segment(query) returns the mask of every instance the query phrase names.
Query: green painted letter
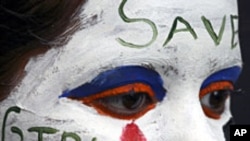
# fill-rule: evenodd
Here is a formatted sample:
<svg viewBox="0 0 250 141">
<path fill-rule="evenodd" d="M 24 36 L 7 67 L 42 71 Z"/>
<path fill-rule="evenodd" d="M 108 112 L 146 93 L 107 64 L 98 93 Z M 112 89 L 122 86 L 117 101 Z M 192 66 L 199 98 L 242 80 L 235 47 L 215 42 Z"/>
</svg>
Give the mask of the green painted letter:
<svg viewBox="0 0 250 141">
<path fill-rule="evenodd" d="M 238 16 L 234 15 L 229 16 L 231 17 L 231 21 L 232 33 L 231 46 L 232 49 L 236 47 L 238 43 L 239 42 L 235 42 L 235 37 L 237 33 L 238 35 L 238 30 L 235 29 L 234 20 L 238 20 Z"/>
<path fill-rule="evenodd" d="M 38 134 L 38 141 L 43 141 L 43 133 L 48 134 L 56 134 L 54 133 L 58 132 L 58 130 L 53 128 L 47 127 L 31 127 L 33 128 L 29 128 L 28 131 L 31 132 L 37 132 Z"/>
<path fill-rule="evenodd" d="M 134 48 L 141 48 L 146 47 L 150 45 L 156 40 L 158 33 L 157 27 L 156 27 L 155 23 L 148 19 L 142 18 L 128 18 L 125 14 L 123 10 L 124 8 L 124 6 L 127 1 L 128 0 L 123 0 L 119 7 L 119 14 L 123 21 L 127 23 L 139 22 L 143 22 L 147 24 L 152 28 L 153 34 L 151 39 L 148 43 L 140 45 L 131 43 L 129 42 L 127 42 L 120 38 L 117 38 L 117 40 L 121 45 Z"/>
<path fill-rule="evenodd" d="M 194 39 L 197 39 L 197 36 L 194 30 L 188 22 L 181 17 L 177 16 L 179 17 L 176 17 L 173 23 L 172 27 L 168 36 L 166 40 L 163 45 L 164 46 L 166 46 L 173 37 L 174 34 L 180 32 L 190 32 Z M 176 30 L 178 21 L 182 23 L 187 27 L 183 29 L 177 29 Z"/>
<path fill-rule="evenodd" d="M 5 129 L 6 123 L 9 113 L 13 112 L 18 113 L 22 112 L 21 111 L 21 109 L 19 107 L 15 106 L 14 107 L 10 107 L 6 112 L 4 116 L 2 128 L 2 136 L 1 141 L 5 141 Z M 13 130 L 12 131 L 13 133 Z"/>
<path fill-rule="evenodd" d="M 22 129 L 20 129 L 17 127 L 12 127 L 11 130 L 12 132 L 18 134 L 20 137 L 21 141 L 23 141 L 23 134 L 21 130 Z"/>
<path fill-rule="evenodd" d="M 222 38 L 222 36 L 224 32 L 226 21 L 226 16 L 223 17 L 223 19 L 221 27 L 219 33 L 219 35 L 216 35 L 216 34 L 211 23 L 208 19 L 205 18 L 205 16 L 202 16 L 201 18 L 205 26 L 205 27 L 207 30 L 209 34 L 213 40 L 215 44 L 215 45 L 219 45 Z"/>
<path fill-rule="evenodd" d="M 66 141 L 67 138 L 71 138 L 75 140 L 76 141 L 81 141 L 81 139 L 77 134 L 73 133 L 69 132 L 71 133 L 65 132 L 64 132 L 62 136 L 62 137 L 61 141 Z"/>
</svg>

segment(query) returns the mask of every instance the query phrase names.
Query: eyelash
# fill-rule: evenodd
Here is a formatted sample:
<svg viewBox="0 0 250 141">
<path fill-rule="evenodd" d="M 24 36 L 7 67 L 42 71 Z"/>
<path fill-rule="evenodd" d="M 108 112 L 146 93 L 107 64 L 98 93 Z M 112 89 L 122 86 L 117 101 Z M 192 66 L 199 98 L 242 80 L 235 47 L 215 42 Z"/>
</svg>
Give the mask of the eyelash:
<svg viewBox="0 0 250 141">
<path fill-rule="evenodd" d="M 155 93 L 154 92 L 149 85 L 142 83 L 132 83 L 134 84 L 129 84 L 115 88 L 111 89 L 95 94 L 94 95 L 82 98 L 81 99 L 77 98 L 77 100 L 89 106 L 93 107 L 101 114 L 110 116 L 115 118 L 129 120 L 133 120 L 138 118 L 145 114 L 148 111 L 155 107 L 157 100 L 155 97 Z M 76 99 L 74 98 L 72 97 L 72 99 Z"/>
<path fill-rule="evenodd" d="M 202 107 L 204 112 L 207 117 L 215 119 L 220 119 L 221 115 L 224 111 L 225 107 L 225 103 L 228 97 L 233 93 L 234 89 L 234 87 L 232 83 L 228 81 L 217 81 L 219 82 L 214 82 L 210 84 L 204 88 L 201 89 L 200 92 L 199 96 Z"/>
</svg>

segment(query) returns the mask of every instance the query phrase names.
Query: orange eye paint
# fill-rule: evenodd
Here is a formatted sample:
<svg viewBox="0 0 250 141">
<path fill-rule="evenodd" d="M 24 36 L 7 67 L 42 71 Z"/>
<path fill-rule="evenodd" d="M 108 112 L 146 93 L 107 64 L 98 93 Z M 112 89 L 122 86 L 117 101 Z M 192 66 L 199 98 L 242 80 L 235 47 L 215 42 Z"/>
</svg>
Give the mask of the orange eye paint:
<svg viewBox="0 0 250 141">
<path fill-rule="evenodd" d="M 95 108 L 100 114 L 109 116 L 120 119 L 132 120 L 140 117 L 146 113 L 146 112 L 155 107 L 157 100 L 154 93 L 152 89 L 149 85 L 141 83 L 136 83 L 132 84 L 129 84 L 115 88 L 104 91 L 100 93 L 94 94 L 88 97 L 86 97 L 79 99 L 75 99 L 82 102 L 87 105 Z"/>
<path fill-rule="evenodd" d="M 219 82 L 215 82 L 209 85 L 201 90 L 200 93 L 199 97 L 201 98 L 207 94 L 212 92 L 215 91 L 227 89 L 228 90 L 233 90 L 234 88 L 231 82 L 227 81 L 223 81 Z"/>
<path fill-rule="evenodd" d="M 87 104 L 87 105 L 91 104 L 91 102 L 97 99 L 98 99 L 110 96 L 114 96 L 119 95 L 125 93 L 129 93 L 131 91 L 135 92 L 133 93 L 143 92 L 147 93 L 150 97 L 154 97 L 154 93 L 150 86 L 147 85 L 142 83 L 136 83 L 132 84 L 129 84 L 115 88 L 107 90 L 103 92 L 91 95 L 92 96 L 81 98 L 83 99 L 77 99 L 83 101 L 83 103 Z"/>
<path fill-rule="evenodd" d="M 206 116 L 210 118 L 216 119 L 220 119 L 221 115 L 224 111 L 225 106 L 225 102 L 228 97 L 231 93 L 231 92 L 234 88 L 231 82 L 225 81 L 219 81 L 221 82 L 216 82 L 212 83 L 206 87 L 201 90 L 200 93 L 199 97 L 201 101 L 202 108 Z"/>
</svg>

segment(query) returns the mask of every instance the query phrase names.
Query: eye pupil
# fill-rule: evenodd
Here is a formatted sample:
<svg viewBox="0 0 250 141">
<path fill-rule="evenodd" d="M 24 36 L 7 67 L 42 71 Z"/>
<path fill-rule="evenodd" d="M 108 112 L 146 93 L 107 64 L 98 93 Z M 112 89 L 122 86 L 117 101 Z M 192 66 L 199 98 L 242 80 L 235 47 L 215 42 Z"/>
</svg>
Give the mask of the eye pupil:
<svg viewBox="0 0 250 141">
<path fill-rule="evenodd" d="M 137 108 L 141 106 L 141 104 L 146 104 L 144 103 L 146 99 L 146 95 L 143 93 L 133 93 L 131 94 L 130 94 L 122 96 L 122 103 L 124 106 L 125 107 L 128 109 L 132 110 Z"/>
<path fill-rule="evenodd" d="M 229 90 L 218 90 L 220 91 L 215 91 L 210 94 L 210 97 L 209 102 L 211 106 L 211 108 L 219 108 L 223 106 L 226 99 L 230 94 L 231 91 Z"/>
</svg>

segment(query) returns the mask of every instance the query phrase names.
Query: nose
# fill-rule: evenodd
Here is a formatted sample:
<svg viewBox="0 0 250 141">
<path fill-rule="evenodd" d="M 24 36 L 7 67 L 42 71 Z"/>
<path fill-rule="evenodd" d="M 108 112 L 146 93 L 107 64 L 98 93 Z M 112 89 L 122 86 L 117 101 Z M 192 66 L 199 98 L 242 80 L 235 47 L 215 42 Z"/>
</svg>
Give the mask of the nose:
<svg viewBox="0 0 250 141">
<path fill-rule="evenodd" d="M 182 96 L 183 100 L 167 100 L 157 106 L 151 114 L 150 117 L 152 121 L 148 127 L 143 128 L 143 132 L 145 133 L 146 138 L 148 138 L 148 141 L 155 141 L 153 140 L 162 141 L 224 141 L 224 134 L 222 128 L 223 124 L 219 121 L 214 120 L 209 118 L 205 116 L 204 111 L 203 113 L 198 97 L 197 99 L 188 97 L 183 97 Z M 149 117 L 147 121 L 150 121 Z"/>
</svg>

